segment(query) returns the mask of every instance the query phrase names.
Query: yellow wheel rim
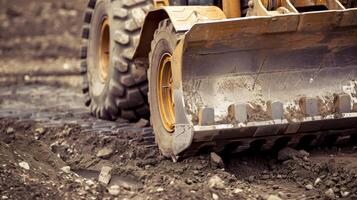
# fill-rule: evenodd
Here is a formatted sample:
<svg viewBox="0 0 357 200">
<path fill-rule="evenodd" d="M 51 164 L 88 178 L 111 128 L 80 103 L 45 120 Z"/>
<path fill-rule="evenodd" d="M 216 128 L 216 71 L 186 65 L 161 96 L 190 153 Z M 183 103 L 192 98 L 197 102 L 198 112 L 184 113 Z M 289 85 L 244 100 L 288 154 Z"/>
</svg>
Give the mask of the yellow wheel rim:
<svg viewBox="0 0 357 200">
<path fill-rule="evenodd" d="M 161 117 L 162 122 L 166 131 L 171 133 L 174 132 L 175 128 L 175 123 L 174 104 L 172 94 L 173 96 L 173 81 L 172 77 L 171 60 L 171 55 L 167 53 L 161 57 L 159 67 L 159 75 L 157 87 L 158 86 L 159 109 Z"/>
<path fill-rule="evenodd" d="M 102 23 L 101 28 L 100 44 L 99 53 L 99 65 L 100 81 L 103 83 L 107 81 L 109 71 L 109 67 L 110 39 L 110 35 L 109 22 L 108 17 L 105 17 Z"/>
</svg>

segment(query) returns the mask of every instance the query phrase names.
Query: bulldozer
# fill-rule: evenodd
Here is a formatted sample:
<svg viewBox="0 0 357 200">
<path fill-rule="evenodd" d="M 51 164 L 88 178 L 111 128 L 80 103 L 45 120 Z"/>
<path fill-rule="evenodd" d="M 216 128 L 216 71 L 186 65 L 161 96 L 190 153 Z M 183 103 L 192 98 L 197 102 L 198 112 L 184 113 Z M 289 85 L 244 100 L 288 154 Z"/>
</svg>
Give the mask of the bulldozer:
<svg viewBox="0 0 357 200">
<path fill-rule="evenodd" d="M 89 0 L 85 13 L 82 35 L 83 44 L 80 53 L 85 105 L 89 107 L 93 115 L 101 119 L 112 120 L 123 118 L 133 122 L 143 119 L 149 119 L 155 134 L 155 142 L 164 156 L 177 160 L 203 151 L 228 152 L 240 152 L 250 148 L 269 149 L 284 146 L 300 147 L 327 144 L 335 144 L 356 139 L 357 131 L 357 14 L 356 0 L 147 0 Z"/>
</svg>

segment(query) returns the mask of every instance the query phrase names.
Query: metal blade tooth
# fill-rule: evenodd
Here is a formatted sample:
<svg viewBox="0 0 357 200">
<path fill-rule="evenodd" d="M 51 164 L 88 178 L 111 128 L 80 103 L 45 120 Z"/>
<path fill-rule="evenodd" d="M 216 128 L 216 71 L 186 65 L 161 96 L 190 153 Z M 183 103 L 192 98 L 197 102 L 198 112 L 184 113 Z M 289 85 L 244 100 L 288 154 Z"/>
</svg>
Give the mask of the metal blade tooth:
<svg viewBox="0 0 357 200">
<path fill-rule="evenodd" d="M 199 125 L 203 126 L 208 125 L 213 125 L 215 121 L 214 118 L 214 108 L 208 107 L 204 107 L 199 110 Z"/>
<path fill-rule="evenodd" d="M 313 117 L 319 115 L 319 108 L 318 99 L 316 98 L 308 97 L 304 97 L 299 100 L 299 105 L 302 112 L 307 115 L 311 117 Z"/>
<path fill-rule="evenodd" d="M 237 103 L 235 104 L 231 104 L 228 108 L 228 117 L 231 122 L 243 123 L 247 122 L 248 117 L 247 112 L 247 104 L 245 103 Z"/>
<path fill-rule="evenodd" d="M 278 101 L 268 101 L 267 104 L 267 111 L 269 116 L 274 120 L 280 120 L 284 118 L 284 112 L 283 103 Z"/>
<path fill-rule="evenodd" d="M 346 94 L 338 94 L 340 95 L 336 95 L 334 100 L 334 104 L 336 111 L 336 112 L 341 113 L 347 113 L 351 112 L 351 99 L 350 95 Z"/>
</svg>

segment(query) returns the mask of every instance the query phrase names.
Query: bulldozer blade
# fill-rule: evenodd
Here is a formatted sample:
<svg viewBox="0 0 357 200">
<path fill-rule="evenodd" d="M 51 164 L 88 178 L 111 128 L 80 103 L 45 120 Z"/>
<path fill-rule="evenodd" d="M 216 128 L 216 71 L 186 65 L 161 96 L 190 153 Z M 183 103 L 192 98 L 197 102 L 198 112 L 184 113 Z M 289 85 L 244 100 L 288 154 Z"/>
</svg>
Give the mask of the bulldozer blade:
<svg viewBox="0 0 357 200">
<path fill-rule="evenodd" d="M 241 149 L 247 148 L 252 145 L 253 141 L 264 141 L 263 147 L 274 146 L 276 142 L 287 138 L 287 143 L 297 144 L 310 135 L 314 140 L 309 142 L 316 143 L 318 138 L 344 133 L 357 133 L 356 93 L 357 77 L 357 8 L 338 11 L 333 10 L 265 17 L 252 17 L 197 23 L 187 32 L 181 42 L 181 49 L 176 51 L 174 55 L 180 66 L 173 66 L 180 68 L 180 76 L 177 85 L 181 84 L 184 106 L 175 108 L 178 124 L 185 121 L 181 118 L 186 118 L 193 128 L 190 146 L 186 145 L 184 152 L 194 152 L 205 146 L 213 146 L 221 150 L 232 144 L 239 144 Z"/>
</svg>

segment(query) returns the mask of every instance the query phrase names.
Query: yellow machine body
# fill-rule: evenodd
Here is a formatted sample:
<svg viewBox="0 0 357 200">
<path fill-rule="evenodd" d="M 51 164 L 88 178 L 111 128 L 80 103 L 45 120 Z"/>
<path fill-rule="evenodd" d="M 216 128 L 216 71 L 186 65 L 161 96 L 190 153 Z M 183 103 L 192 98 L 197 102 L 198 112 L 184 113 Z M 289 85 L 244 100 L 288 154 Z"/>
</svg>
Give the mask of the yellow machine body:
<svg viewBox="0 0 357 200">
<path fill-rule="evenodd" d="M 148 13 L 144 23 L 139 44 L 134 55 L 134 59 L 145 61 L 150 50 L 150 42 L 159 22 L 169 17 L 177 33 L 183 33 L 172 57 L 173 99 L 175 107 L 175 129 L 172 134 L 172 158 L 193 154 L 203 148 L 212 148 L 216 151 L 228 150 L 239 151 L 258 144 L 263 148 L 269 148 L 282 143 L 293 146 L 303 143 L 317 144 L 324 138 L 329 137 L 336 138 L 353 136 L 357 131 L 357 94 L 356 90 L 357 70 L 357 8 L 345 8 L 338 0 L 304 1 L 281 0 L 277 1 L 251 0 L 245 17 L 240 17 L 240 9 L 232 9 L 241 5 L 234 1 L 223 1 L 223 10 L 214 6 L 173 6 L 161 7 Z"/>
</svg>

